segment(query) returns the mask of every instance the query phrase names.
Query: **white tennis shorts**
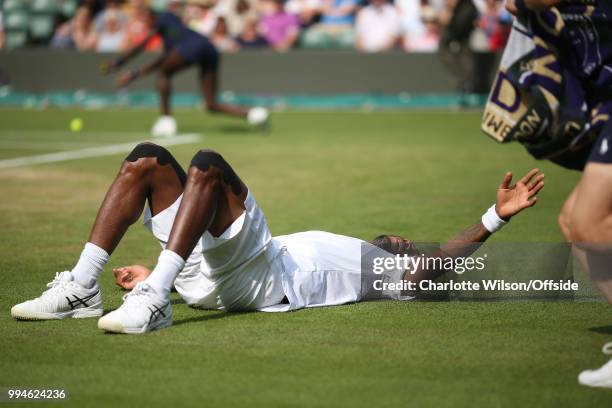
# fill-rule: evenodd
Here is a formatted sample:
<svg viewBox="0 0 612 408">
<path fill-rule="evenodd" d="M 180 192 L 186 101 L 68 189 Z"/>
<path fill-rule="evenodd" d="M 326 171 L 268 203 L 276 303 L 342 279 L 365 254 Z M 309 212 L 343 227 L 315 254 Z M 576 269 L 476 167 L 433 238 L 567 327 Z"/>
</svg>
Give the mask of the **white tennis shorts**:
<svg viewBox="0 0 612 408">
<path fill-rule="evenodd" d="M 272 238 L 262 211 L 249 190 L 245 203 L 246 210 L 220 237 L 213 237 L 208 231 L 203 234 L 175 282 L 176 289 L 186 302 L 195 307 L 231 310 L 257 310 L 271 312 L 279 312 L 309 307 L 328 306 L 356 302 L 362 300 L 362 279 L 361 256 L 363 241 L 359 239 L 320 231 L 309 231 Z M 165 248 L 181 200 L 180 196 L 171 206 L 153 217 L 148 207 L 145 213 L 145 224 Z M 280 303 L 286 297 L 289 303 Z"/>
<path fill-rule="evenodd" d="M 201 237 L 175 282 L 175 287 L 183 299 L 190 305 L 205 308 L 223 308 L 227 310 L 255 310 L 280 303 L 284 296 L 282 284 L 282 268 L 281 249 L 273 242 L 262 211 L 249 190 L 245 203 L 246 210 L 220 237 L 214 237 L 207 230 Z M 182 197 L 179 197 L 171 206 L 152 217 L 149 207 L 145 210 L 144 223 L 165 249 Z"/>
</svg>

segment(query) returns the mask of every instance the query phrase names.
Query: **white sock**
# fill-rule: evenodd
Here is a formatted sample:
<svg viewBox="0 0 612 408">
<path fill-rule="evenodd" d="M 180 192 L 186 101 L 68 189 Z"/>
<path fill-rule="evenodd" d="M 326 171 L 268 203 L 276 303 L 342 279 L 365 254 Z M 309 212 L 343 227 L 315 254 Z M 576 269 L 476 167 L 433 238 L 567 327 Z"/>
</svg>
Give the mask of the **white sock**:
<svg viewBox="0 0 612 408">
<path fill-rule="evenodd" d="M 150 275 L 146 278 L 145 282 L 151 286 L 157 293 L 165 299 L 169 297 L 170 292 L 176 278 L 185 265 L 185 260 L 173 251 L 169 250 L 163 250 L 160 254 L 157 264 Z"/>
<path fill-rule="evenodd" d="M 77 263 L 71 272 L 75 281 L 79 284 L 87 288 L 93 287 L 97 283 L 98 278 L 109 258 L 108 252 L 94 244 L 88 242 L 86 243 Z"/>
</svg>

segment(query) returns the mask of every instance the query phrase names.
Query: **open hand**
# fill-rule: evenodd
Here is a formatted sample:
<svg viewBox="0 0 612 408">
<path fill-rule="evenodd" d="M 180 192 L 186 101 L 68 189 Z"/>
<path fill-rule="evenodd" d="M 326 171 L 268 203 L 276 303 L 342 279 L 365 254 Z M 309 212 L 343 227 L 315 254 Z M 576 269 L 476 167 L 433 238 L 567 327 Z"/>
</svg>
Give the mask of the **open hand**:
<svg viewBox="0 0 612 408">
<path fill-rule="evenodd" d="M 129 266 L 125 266 L 113 269 L 113 273 L 115 276 L 115 283 L 119 286 L 126 290 L 132 290 L 137 283 L 143 281 L 151 274 L 151 270 L 143 266 L 139 265 L 131 265 Z"/>
<path fill-rule="evenodd" d="M 507 220 L 518 213 L 527 208 L 531 207 L 536 204 L 537 200 L 536 194 L 544 187 L 544 174 L 541 174 L 538 168 L 532 170 L 523 177 L 515 184 L 511 186 L 512 178 L 512 172 L 506 173 L 497 191 L 496 210 L 500 218 Z"/>
</svg>

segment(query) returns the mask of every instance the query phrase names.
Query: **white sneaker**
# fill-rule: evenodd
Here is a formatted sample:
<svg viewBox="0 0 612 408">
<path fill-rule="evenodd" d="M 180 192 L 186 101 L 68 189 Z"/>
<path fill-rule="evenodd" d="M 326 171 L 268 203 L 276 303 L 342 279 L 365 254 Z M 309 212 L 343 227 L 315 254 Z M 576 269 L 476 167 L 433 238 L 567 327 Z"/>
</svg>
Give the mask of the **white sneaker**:
<svg viewBox="0 0 612 408">
<path fill-rule="evenodd" d="M 69 317 L 77 318 L 97 317 L 103 315 L 101 292 L 97 284 L 93 288 L 89 289 L 82 286 L 74 281 L 71 272 L 65 271 L 60 273 L 56 273 L 55 278 L 47 284 L 48 289 L 42 293 L 40 297 L 13 306 L 11 310 L 11 314 L 15 319 L 30 320 L 39 320 L 62 319 Z"/>
<path fill-rule="evenodd" d="M 123 297 L 124 303 L 117 309 L 99 319 L 98 324 L 98 328 L 110 332 L 132 334 L 137 334 L 167 327 L 172 324 L 172 309 L 168 300 L 160 297 L 151 286 L 144 282 L 139 282 L 132 291 Z"/>
<path fill-rule="evenodd" d="M 156 121 L 152 128 L 151 132 L 152 136 L 157 137 L 171 137 L 176 135 L 177 131 L 177 124 L 175 119 L 171 116 L 160 116 Z"/>
<path fill-rule="evenodd" d="M 267 124 L 269 117 L 269 113 L 267 109 L 263 107 L 254 107 L 248 110 L 247 119 L 250 125 L 259 126 Z"/>
<path fill-rule="evenodd" d="M 580 384 L 593 387 L 601 387 L 612 388 L 612 359 L 598 369 L 594 370 L 586 370 L 581 372 L 578 377 L 578 380 Z M 603 350 L 604 354 L 612 354 L 612 342 L 611 342 L 604 345 Z"/>
</svg>

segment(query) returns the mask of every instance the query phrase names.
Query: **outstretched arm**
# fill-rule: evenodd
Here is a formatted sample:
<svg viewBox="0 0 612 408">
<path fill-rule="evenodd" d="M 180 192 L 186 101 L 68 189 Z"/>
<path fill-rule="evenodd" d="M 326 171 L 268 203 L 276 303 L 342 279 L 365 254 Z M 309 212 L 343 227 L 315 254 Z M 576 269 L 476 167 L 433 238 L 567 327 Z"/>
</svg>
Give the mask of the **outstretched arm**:
<svg viewBox="0 0 612 408">
<path fill-rule="evenodd" d="M 514 216 L 525 209 L 534 206 L 537 201 L 536 195 L 544 187 L 544 174 L 540 174 L 539 169 L 533 169 L 519 180 L 516 184 L 512 185 L 512 172 L 507 172 L 498 188 L 496 196 L 495 212 L 500 219 L 507 223 Z M 440 248 L 449 256 L 467 256 L 474 252 L 479 246 L 491 236 L 492 232 L 484 225 L 483 220 L 469 227 L 463 231 Z M 471 249 L 469 253 L 465 253 L 465 249 L 461 248 Z"/>
<path fill-rule="evenodd" d="M 156 31 L 151 31 L 142 41 L 123 54 L 118 57 L 115 61 L 107 61 L 103 62 L 101 68 L 102 72 L 106 74 L 115 71 L 120 68 L 143 51 L 148 43 L 157 33 Z"/>
<path fill-rule="evenodd" d="M 544 186 L 544 174 L 540 174 L 539 169 L 533 169 L 519 180 L 516 184 L 512 184 L 512 173 L 507 172 L 497 190 L 496 203 L 482 218 L 479 222 L 469 227 L 441 246 L 439 250 L 432 254 L 427 255 L 431 257 L 456 258 L 469 256 L 479 248 L 481 244 L 489 238 L 495 230 L 525 209 L 535 205 L 537 201 L 536 195 Z M 447 271 L 445 270 L 429 270 L 419 269 L 413 273 L 408 270 L 404 279 L 417 282 L 424 279 L 433 279 Z"/>
<path fill-rule="evenodd" d="M 167 53 L 162 55 L 153 61 L 138 69 L 130 70 L 121 74 L 118 78 L 116 82 L 118 87 L 122 87 L 126 86 L 137 79 L 145 76 L 156 70 L 162 63 L 167 56 Z"/>
</svg>

